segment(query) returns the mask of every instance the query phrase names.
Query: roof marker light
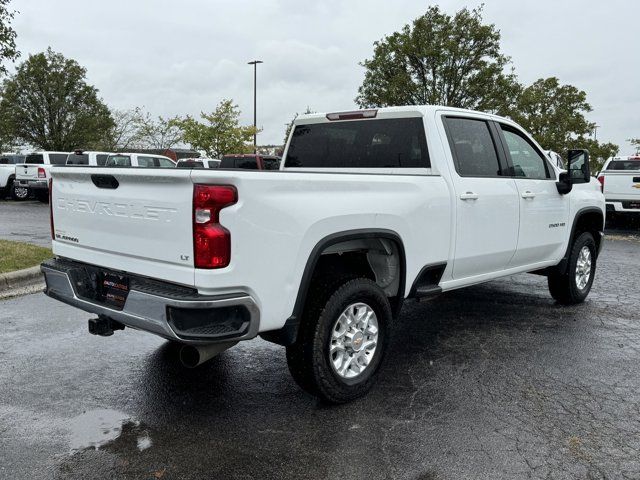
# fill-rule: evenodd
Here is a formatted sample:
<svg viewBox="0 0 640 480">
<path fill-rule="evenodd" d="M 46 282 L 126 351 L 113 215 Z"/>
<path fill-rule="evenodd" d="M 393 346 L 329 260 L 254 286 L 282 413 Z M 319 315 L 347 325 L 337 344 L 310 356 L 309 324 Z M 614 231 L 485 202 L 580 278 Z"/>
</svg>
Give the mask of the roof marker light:
<svg viewBox="0 0 640 480">
<path fill-rule="evenodd" d="M 330 113 L 326 114 L 326 118 L 331 121 L 340 120 L 349 120 L 358 119 L 375 118 L 377 115 L 377 109 L 371 109 L 367 110 L 359 110 L 347 112 L 340 112 Z"/>
</svg>

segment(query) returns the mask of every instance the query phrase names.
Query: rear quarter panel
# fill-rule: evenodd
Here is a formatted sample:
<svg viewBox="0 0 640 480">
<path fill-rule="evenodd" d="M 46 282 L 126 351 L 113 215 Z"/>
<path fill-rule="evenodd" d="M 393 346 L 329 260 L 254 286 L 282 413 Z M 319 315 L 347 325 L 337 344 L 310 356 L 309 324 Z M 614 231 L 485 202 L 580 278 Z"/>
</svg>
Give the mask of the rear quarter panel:
<svg viewBox="0 0 640 480">
<path fill-rule="evenodd" d="M 230 267 L 217 270 L 195 270 L 195 285 L 202 294 L 244 290 L 255 298 L 261 309 L 260 332 L 280 328 L 292 312 L 306 263 L 314 247 L 324 238 L 332 234 L 357 229 L 387 229 L 396 232 L 403 241 L 407 263 L 405 295 L 420 270 L 426 264 L 446 261 L 449 251 L 451 214 L 448 188 L 440 176 L 428 175 L 338 174 L 282 171 L 234 172 L 192 170 L 193 183 L 232 184 L 238 188 L 238 203 L 221 211 L 220 221 L 231 233 L 232 251 Z"/>
</svg>

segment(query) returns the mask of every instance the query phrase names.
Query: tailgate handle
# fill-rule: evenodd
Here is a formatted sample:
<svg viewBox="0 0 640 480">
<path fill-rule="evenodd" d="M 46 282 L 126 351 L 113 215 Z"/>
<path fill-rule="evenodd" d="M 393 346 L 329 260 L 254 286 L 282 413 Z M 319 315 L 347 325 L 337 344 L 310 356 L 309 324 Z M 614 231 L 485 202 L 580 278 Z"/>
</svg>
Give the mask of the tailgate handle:
<svg viewBox="0 0 640 480">
<path fill-rule="evenodd" d="M 96 187 L 100 188 L 111 189 L 118 189 L 119 183 L 115 177 L 111 175 L 107 175 L 93 174 L 91 177 L 92 181 Z"/>
<path fill-rule="evenodd" d="M 638 183 L 636 182 L 640 182 L 640 177 L 633 177 L 633 182 Z"/>
</svg>

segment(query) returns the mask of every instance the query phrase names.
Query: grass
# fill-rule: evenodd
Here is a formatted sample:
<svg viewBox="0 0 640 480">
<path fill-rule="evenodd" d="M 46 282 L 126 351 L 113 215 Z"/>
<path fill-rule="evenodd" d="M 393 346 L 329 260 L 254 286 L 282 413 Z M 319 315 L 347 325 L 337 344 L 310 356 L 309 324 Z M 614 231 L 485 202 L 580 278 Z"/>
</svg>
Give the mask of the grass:
<svg viewBox="0 0 640 480">
<path fill-rule="evenodd" d="M 20 242 L 4 240 L 0 240 L 0 274 L 31 267 L 38 265 L 44 260 L 52 257 L 53 255 L 50 249 Z"/>
</svg>

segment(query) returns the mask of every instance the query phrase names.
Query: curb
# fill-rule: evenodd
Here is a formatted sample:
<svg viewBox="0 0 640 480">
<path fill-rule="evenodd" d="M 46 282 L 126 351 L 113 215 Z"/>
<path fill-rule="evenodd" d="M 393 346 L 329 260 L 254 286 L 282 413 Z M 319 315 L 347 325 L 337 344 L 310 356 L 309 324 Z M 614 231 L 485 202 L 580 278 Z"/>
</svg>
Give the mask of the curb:
<svg viewBox="0 0 640 480">
<path fill-rule="evenodd" d="M 0 274 L 0 298 L 4 298 L 34 291 L 34 287 L 39 287 L 44 286 L 44 277 L 40 269 L 40 264 L 26 269 Z"/>
</svg>

